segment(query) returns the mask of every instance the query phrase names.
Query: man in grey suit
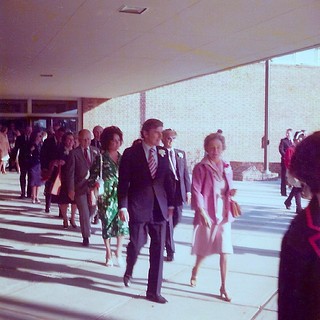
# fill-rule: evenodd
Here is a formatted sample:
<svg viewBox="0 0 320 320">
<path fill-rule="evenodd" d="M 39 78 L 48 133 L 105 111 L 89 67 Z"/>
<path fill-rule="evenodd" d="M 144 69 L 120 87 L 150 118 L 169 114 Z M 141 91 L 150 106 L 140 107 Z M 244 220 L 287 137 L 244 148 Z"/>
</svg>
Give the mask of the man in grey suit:
<svg viewBox="0 0 320 320">
<path fill-rule="evenodd" d="M 191 196 L 191 187 L 190 178 L 187 166 L 186 156 L 185 152 L 179 149 L 174 148 L 174 142 L 177 136 L 176 131 L 171 129 L 167 129 L 162 132 L 162 141 L 164 146 L 168 151 L 170 163 L 170 167 L 174 175 L 175 179 L 175 191 L 174 198 L 175 204 L 173 216 L 167 221 L 166 240 L 165 246 L 167 254 L 166 261 L 170 262 L 174 260 L 175 245 L 173 236 L 174 228 L 181 220 L 183 203 L 187 203 L 190 204 Z"/>
<path fill-rule="evenodd" d="M 71 200 L 75 200 L 79 211 L 81 231 L 83 239 L 83 246 L 89 246 L 89 238 L 91 233 L 90 218 L 92 214 L 94 214 L 95 209 L 90 200 L 90 192 L 87 181 L 89 177 L 91 164 L 95 162 L 95 158 L 100 154 L 98 149 L 96 147 L 90 146 L 91 140 L 91 134 L 89 130 L 84 129 L 79 132 L 78 141 L 79 139 L 79 146 L 70 152 L 70 155 L 67 163 L 68 181 L 68 194 Z"/>
</svg>

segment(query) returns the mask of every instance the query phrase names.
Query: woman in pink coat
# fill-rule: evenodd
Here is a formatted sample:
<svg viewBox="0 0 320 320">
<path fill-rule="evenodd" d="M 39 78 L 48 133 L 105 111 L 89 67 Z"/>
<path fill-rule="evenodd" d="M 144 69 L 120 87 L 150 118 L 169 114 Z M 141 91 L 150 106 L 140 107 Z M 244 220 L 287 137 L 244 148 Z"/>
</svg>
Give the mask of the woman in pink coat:
<svg viewBox="0 0 320 320">
<path fill-rule="evenodd" d="M 230 165 L 223 161 L 221 157 L 225 148 L 225 139 L 220 133 L 212 133 L 205 138 L 204 145 L 206 156 L 194 168 L 192 178 L 192 207 L 195 211 L 194 225 L 195 227 L 192 245 L 192 253 L 197 256 L 195 264 L 192 270 L 192 274 L 190 282 L 191 286 L 195 286 L 198 270 L 200 265 L 206 256 L 213 254 L 220 254 L 220 271 L 221 279 L 220 296 L 226 301 L 231 301 L 225 288 L 227 269 L 227 254 L 233 253 L 231 237 L 231 223 L 234 219 L 230 210 L 230 197 L 234 195 L 236 190 L 232 188 L 232 183 L 233 173 Z"/>
</svg>

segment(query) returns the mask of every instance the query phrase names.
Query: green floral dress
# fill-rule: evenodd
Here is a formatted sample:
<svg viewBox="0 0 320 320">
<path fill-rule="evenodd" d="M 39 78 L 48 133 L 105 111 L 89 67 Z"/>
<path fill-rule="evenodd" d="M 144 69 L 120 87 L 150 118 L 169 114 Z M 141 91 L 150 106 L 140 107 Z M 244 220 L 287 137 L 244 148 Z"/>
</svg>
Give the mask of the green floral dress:
<svg viewBox="0 0 320 320">
<path fill-rule="evenodd" d="M 103 163 L 102 170 L 102 178 L 104 181 L 104 194 L 98 197 L 97 206 L 98 204 L 98 212 L 102 225 L 102 237 L 105 239 L 121 236 L 128 235 L 129 233 L 128 224 L 121 221 L 118 216 L 118 202 L 117 198 L 118 176 L 118 172 L 120 160 L 121 155 L 118 152 L 118 163 L 115 163 L 110 157 L 109 153 L 105 152 L 102 156 Z M 88 181 L 89 187 L 93 187 L 97 178 L 100 174 L 100 165 L 101 161 L 100 157 L 96 157 L 96 161 L 92 166 L 90 172 L 90 176 Z"/>
</svg>

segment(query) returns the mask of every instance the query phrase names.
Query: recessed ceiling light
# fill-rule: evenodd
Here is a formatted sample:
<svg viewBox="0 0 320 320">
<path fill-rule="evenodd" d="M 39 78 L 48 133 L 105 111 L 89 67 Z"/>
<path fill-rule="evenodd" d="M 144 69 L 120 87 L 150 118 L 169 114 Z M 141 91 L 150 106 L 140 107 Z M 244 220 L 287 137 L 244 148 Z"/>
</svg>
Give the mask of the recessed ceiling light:
<svg viewBox="0 0 320 320">
<path fill-rule="evenodd" d="M 140 14 L 141 14 L 147 10 L 147 8 L 145 7 L 137 7 L 125 5 L 123 5 L 123 6 L 119 8 L 119 12 L 123 13 Z"/>
<path fill-rule="evenodd" d="M 53 77 L 53 74 L 40 74 L 41 77 Z"/>
</svg>

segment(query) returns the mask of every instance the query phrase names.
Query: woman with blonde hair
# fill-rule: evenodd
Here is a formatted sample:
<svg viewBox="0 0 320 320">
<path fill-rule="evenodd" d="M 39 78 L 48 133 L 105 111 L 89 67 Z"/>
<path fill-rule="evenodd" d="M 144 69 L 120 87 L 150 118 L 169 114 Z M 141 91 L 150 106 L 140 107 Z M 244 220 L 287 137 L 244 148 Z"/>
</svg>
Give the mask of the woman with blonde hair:
<svg viewBox="0 0 320 320">
<path fill-rule="evenodd" d="M 230 164 L 226 163 L 222 158 L 222 154 L 226 147 L 225 142 L 225 138 L 219 133 L 212 133 L 205 138 L 204 143 L 204 147 L 206 154 L 202 161 L 195 166 L 192 175 L 192 185 L 191 189 L 192 195 L 192 207 L 195 211 L 194 224 L 194 236 L 192 244 L 192 254 L 196 254 L 196 261 L 192 270 L 192 274 L 190 282 L 191 286 L 196 286 L 197 275 L 199 268 L 205 257 L 214 254 L 220 254 L 220 274 L 221 280 L 220 295 L 223 300 L 230 302 L 231 300 L 226 289 L 227 265 L 227 254 L 233 254 L 233 248 L 231 238 L 231 223 L 234 219 L 230 210 L 230 197 L 234 195 L 236 191 L 232 186 L 233 173 Z"/>
<path fill-rule="evenodd" d="M 7 173 L 6 172 L 6 166 L 9 159 L 9 154 L 10 148 L 9 141 L 7 135 L 8 129 L 6 126 L 2 126 L 0 130 L 0 169 L 3 174 Z"/>
</svg>

